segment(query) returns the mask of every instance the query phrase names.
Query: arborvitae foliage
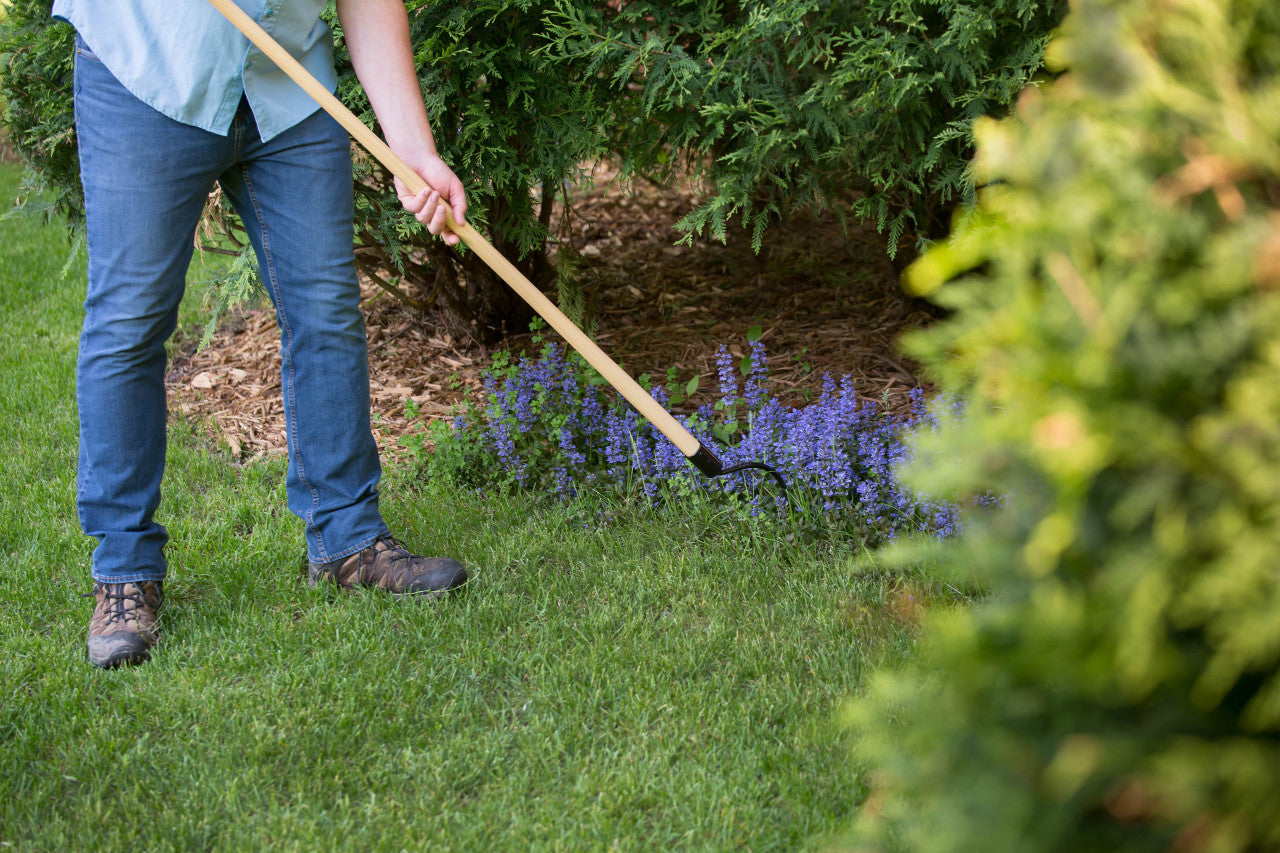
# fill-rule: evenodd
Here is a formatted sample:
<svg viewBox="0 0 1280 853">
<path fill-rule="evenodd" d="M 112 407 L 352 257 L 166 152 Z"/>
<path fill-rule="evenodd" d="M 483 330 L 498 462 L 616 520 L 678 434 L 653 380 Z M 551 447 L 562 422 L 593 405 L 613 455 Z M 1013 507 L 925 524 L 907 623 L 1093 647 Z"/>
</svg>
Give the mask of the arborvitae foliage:
<svg viewBox="0 0 1280 853">
<path fill-rule="evenodd" d="M 966 170 L 971 150 L 970 123 L 981 115 L 1005 113 L 1017 93 L 1040 68 L 1045 37 L 1061 16 L 1063 4 L 1052 0 L 872 0 L 857 3 L 822 0 L 745 0 L 729 4 L 715 0 L 635 0 L 606 4 L 557 3 L 554 55 L 608 76 L 618 94 L 605 126 L 615 151 L 634 171 L 661 178 L 678 166 L 706 179 L 708 199 L 680 222 L 681 228 L 722 238 L 735 218 L 750 230 L 757 248 L 768 225 L 797 209 L 828 207 L 872 221 L 886 234 L 891 255 L 945 229 L 950 210 L 972 194 Z"/>
<path fill-rule="evenodd" d="M 51 211 L 77 221 L 83 218 L 83 200 L 80 186 L 72 104 L 73 30 L 64 26 L 50 26 L 49 3 L 19 1 L 6 5 L 6 13 L 0 26 L 0 95 L 3 99 L 5 132 L 7 140 L 28 168 L 24 188 L 27 194 L 43 189 L 43 198 L 51 200 Z"/>
<path fill-rule="evenodd" d="M 538 283 L 550 285 L 547 252 L 551 206 L 587 161 L 611 155 L 628 175 L 664 182 L 690 170 L 707 186 L 707 200 L 679 223 L 686 231 L 724 238 L 728 227 L 747 226 L 758 246 L 767 227 L 794 210 L 827 207 L 875 222 L 885 232 L 891 254 L 937 231 L 953 206 L 969 196 L 970 121 L 981 114 L 1002 114 L 1040 65 L 1044 36 L 1060 16 L 1062 0 L 870 0 L 866 2 L 662 0 L 487 0 L 452 4 L 411 0 L 408 5 L 419 73 L 442 153 L 469 187 L 470 217 Z M 376 164 L 361 159 L 357 171 L 357 255 L 362 269 L 416 308 L 442 307 L 460 326 L 483 338 L 527 326 L 528 311 L 473 256 L 446 249 L 400 211 L 388 178 Z M 70 28 L 50 22 L 46 1 L 18 0 L 0 34 L 0 80 L 16 145 L 65 209 L 75 210 L 79 197 L 71 121 Z M 374 120 L 340 46 L 340 96 L 370 123 Z"/>
<path fill-rule="evenodd" d="M 954 317 L 917 337 L 911 349 L 934 366 L 942 387 L 969 401 L 960 418 L 920 445 L 926 459 L 911 481 L 945 495 L 998 491 L 1004 508 L 968 518 L 963 541 L 930 552 L 944 571 L 986 585 L 982 604 L 931 616 L 915 662 L 881 673 L 850 713 L 860 761 L 870 764 L 873 790 L 850 840 L 855 849 L 933 851 L 1256 851 L 1280 849 L 1280 457 L 1280 7 L 1271 0 L 1078 0 L 1048 55 L 1068 72 L 1042 93 L 1027 93 L 1013 121 L 980 123 L 977 177 L 986 187 L 949 242 L 912 267 L 910 281 L 923 290 L 970 270 L 938 292 Z"/>
</svg>

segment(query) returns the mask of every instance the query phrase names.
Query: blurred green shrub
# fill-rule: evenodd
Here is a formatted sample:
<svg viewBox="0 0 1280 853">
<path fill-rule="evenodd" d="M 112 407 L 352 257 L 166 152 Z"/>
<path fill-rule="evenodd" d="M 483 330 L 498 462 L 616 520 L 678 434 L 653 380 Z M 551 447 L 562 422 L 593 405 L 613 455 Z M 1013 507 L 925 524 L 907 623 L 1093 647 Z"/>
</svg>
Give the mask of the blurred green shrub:
<svg viewBox="0 0 1280 853">
<path fill-rule="evenodd" d="M 962 542 L 931 551 L 943 571 L 984 584 L 989 596 L 977 607 L 931 615 L 916 660 L 876 676 L 872 690 L 850 707 L 858 757 L 870 765 L 873 790 L 847 842 L 858 850 L 967 851 L 1259 851 L 1280 849 L 1280 277 L 1280 5 L 1270 0 L 1078 0 L 1049 50 L 1050 63 L 1068 72 L 1042 93 L 1026 93 L 1014 119 L 977 125 L 979 206 L 959 220 L 952 238 L 909 269 L 910 283 L 955 310 L 951 319 L 915 337 L 910 349 L 933 366 L 943 389 L 969 401 L 960 418 L 921 444 L 929 466 L 913 472 L 912 485 L 946 496 L 992 489 L 1006 496 L 1003 509 L 969 518 Z"/>
</svg>

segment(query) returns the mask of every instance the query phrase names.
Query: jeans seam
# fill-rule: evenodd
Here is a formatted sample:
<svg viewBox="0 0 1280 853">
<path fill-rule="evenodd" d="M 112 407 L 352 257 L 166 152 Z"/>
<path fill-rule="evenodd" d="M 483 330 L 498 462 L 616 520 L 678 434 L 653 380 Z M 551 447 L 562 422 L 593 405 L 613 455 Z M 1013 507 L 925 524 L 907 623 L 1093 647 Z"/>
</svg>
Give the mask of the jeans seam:
<svg viewBox="0 0 1280 853">
<path fill-rule="evenodd" d="M 283 306 L 283 294 L 278 284 L 274 261 L 271 252 L 267 226 L 254 186 L 246 171 L 242 175 L 248 196 L 258 222 L 264 260 L 266 267 L 266 279 L 275 300 L 280 327 L 285 336 L 286 341 L 282 354 L 282 361 L 289 378 L 287 406 L 292 415 L 293 427 L 288 438 L 289 450 L 295 461 L 299 480 L 311 494 L 312 503 L 305 520 L 309 532 L 313 533 L 323 562 L 328 560 L 321 532 L 313 522 L 314 512 L 319 505 L 319 494 L 306 475 L 298 438 L 297 409 L 295 394 L 295 379 L 292 355 L 293 333 Z"/>
</svg>

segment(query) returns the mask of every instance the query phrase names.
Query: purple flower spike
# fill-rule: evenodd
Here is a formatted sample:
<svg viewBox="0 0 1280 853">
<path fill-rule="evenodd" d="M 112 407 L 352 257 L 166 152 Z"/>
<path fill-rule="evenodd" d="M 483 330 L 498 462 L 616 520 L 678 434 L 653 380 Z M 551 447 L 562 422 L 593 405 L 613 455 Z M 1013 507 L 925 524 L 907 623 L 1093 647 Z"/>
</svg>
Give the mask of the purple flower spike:
<svg viewBox="0 0 1280 853">
<path fill-rule="evenodd" d="M 823 376 L 817 401 L 796 410 L 770 397 L 766 350 L 759 340 L 750 343 L 750 371 L 740 384 L 737 368 L 726 346 L 715 354 L 720 401 L 681 418 L 685 426 L 728 465 L 757 460 L 778 468 L 790 484 L 788 493 L 768 492 L 769 479 L 754 471 L 707 479 L 690 467 L 681 451 L 617 397 L 589 381 L 589 369 L 578 355 L 567 357 L 557 345 L 547 344 L 537 358 L 523 358 L 482 377 L 487 403 L 483 411 L 455 418 L 454 433 L 475 435 L 468 447 L 488 458 L 472 462 L 474 469 L 493 470 L 492 482 L 573 498 L 583 487 L 637 488 L 647 503 L 656 504 L 695 489 L 747 516 L 817 511 L 857 523 L 871 538 L 891 538 L 905 532 L 924 531 L 943 537 L 955 535 L 959 527 L 958 506 L 920 500 L 898 481 L 897 472 L 910 456 L 907 434 L 910 429 L 938 429 L 938 423 L 920 389 L 912 389 L 907 414 L 891 418 L 878 404 L 861 402 L 852 378 Z M 975 509 L 999 507 L 997 496 L 982 496 L 971 501 Z M 665 408 L 670 400 L 660 385 L 651 394 Z M 964 401 L 942 402 L 959 415 Z"/>
</svg>

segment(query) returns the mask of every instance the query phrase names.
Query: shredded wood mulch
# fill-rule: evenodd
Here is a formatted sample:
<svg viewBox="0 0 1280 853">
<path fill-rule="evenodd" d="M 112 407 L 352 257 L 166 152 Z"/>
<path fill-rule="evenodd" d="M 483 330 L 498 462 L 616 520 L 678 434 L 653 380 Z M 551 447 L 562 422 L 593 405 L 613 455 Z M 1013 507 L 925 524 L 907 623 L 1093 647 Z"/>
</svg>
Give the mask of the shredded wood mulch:
<svg viewBox="0 0 1280 853">
<path fill-rule="evenodd" d="M 576 195 L 568 212 L 557 210 L 558 234 L 577 256 L 577 275 L 599 345 L 634 376 L 647 373 L 660 382 L 673 367 L 681 384 L 699 375 L 699 390 L 687 406 L 717 397 L 715 355 L 721 344 L 739 361 L 749 350 L 749 331 L 758 326 L 767 350 L 772 389 L 785 402 L 797 406 L 819 393 L 823 375 L 852 376 L 861 396 L 900 409 L 910 389 L 922 383 L 917 366 L 897 353 L 900 334 L 931 321 L 930 309 L 902 294 L 878 233 L 862 226 L 843 227 L 831 217 L 802 216 L 767 233 L 763 251 L 754 253 L 745 234 L 733 233 L 727 245 L 701 238 L 684 247 L 672 224 L 695 205 L 692 191 L 671 192 L 644 185 L 621 190 L 606 184 L 608 173 L 600 173 L 596 190 Z M 240 460 L 285 453 L 285 426 L 280 391 L 279 332 L 270 306 L 245 311 L 221 328 L 203 352 L 193 342 L 175 355 L 167 375 L 173 414 L 204 424 L 212 439 Z M 463 398 L 480 399 L 481 378 L 493 352 L 439 330 L 430 315 L 416 315 L 368 282 L 362 288 L 370 345 L 371 398 L 375 434 L 385 457 L 395 457 L 405 431 L 423 429 L 405 413 L 408 399 L 417 404 L 420 420 L 446 418 Z M 528 348 L 530 335 L 510 337 L 504 346 L 517 352 Z"/>
</svg>

